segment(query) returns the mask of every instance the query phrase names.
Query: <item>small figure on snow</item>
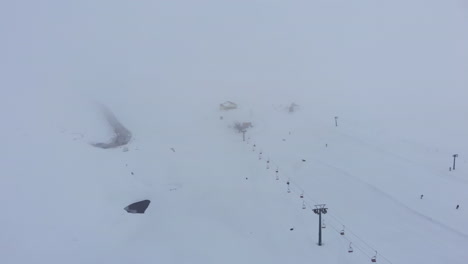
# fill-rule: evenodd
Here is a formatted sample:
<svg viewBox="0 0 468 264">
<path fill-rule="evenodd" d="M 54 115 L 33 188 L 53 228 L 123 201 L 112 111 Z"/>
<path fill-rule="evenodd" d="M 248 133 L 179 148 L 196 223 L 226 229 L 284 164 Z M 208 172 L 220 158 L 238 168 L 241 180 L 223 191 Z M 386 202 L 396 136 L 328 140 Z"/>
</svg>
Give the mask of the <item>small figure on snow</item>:
<svg viewBox="0 0 468 264">
<path fill-rule="evenodd" d="M 459 205 L 457 205 L 456 207 L 457 211 L 459 209 Z"/>
<path fill-rule="evenodd" d="M 423 199 L 423 196 L 425 195 L 421 194 L 420 199 Z"/>
</svg>

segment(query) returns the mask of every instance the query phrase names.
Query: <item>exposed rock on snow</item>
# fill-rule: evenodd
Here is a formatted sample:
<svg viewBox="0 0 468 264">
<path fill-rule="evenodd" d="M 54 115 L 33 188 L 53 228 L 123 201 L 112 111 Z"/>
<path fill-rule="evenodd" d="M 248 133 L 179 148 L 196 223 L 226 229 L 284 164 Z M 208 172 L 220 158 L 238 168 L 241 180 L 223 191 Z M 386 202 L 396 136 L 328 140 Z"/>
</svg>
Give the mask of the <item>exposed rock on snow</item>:
<svg viewBox="0 0 468 264">
<path fill-rule="evenodd" d="M 132 137 L 132 133 L 128 129 L 122 125 L 113 113 L 105 106 L 101 106 L 101 109 L 108 123 L 112 128 L 115 135 L 113 137 L 109 143 L 93 143 L 92 145 L 96 147 L 103 148 L 103 149 L 114 148 L 128 144 Z"/>
<path fill-rule="evenodd" d="M 145 212 L 148 207 L 150 203 L 150 200 L 143 200 L 129 205 L 123 209 L 125 210 L 129 213 L 137 214 L 141 214 L 145 213 Z"/>
</svg>

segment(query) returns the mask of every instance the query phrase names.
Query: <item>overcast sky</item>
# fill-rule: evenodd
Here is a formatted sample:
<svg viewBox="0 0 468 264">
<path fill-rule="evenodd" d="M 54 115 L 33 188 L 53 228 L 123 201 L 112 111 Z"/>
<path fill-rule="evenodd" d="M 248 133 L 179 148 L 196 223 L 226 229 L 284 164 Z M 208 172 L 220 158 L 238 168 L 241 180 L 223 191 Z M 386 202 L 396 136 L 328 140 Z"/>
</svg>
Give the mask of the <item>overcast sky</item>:
<svg viewBox="0 0 468 264">
<path fill-rule="evenodd" d="M 166 100 L 177 98 L 181 103 L 188 94 L 191 102 L 205 98 L 255 101 L 266 100 L 318 105 L 349 116 L 413 116 L 420 119 L 425 116 L 438 116 L 436 120 L 445 120 L 445 116 L 463 117 L 468 115 L 466 104 L 468 94 L 468 1 L 464 0 L 317 0 L 311 1 L 239 0 L 231 1 L 209 0 L 186 1 L 178 0 L 165 1 L 149 0 L 130 1 L 118 0 L 96 0 L 66 1 L 59 0 L 29 1 L 18 0 L 0 2 L 0 68 L 3 111 L 17 102 L 34 101 L 37 108 L 45 107 L 52 100 L 78 96 L 87 97 L 91 100 L 124 102 L 128 97 L 144 102 L 150 95 Z"/>
</svg>

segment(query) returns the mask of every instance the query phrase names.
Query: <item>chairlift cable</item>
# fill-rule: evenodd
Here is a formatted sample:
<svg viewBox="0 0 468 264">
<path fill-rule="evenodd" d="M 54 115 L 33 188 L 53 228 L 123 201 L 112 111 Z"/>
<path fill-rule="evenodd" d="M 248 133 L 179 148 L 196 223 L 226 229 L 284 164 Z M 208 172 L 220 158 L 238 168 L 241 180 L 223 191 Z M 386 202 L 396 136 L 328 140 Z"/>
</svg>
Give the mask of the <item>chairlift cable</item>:
<svg viewBox="0 0 468 264">
<path fill-rule="evenodd" d="M 315 204 L 319 203 L 313 199 L 308 195 L 306 195 L 305 191 L 297 184 L 287 172 L 282 170 L 281 174 L 285 177 L 281 177 L 282 182 L 286 182 L 282 179 L 287 178 L 289 183 L 290 188 L 289 189 L 292 193 L 299 194 L 303 195 L 303 201 L 309 208 L 313 208 L 307 200 L 311 201 Z M 347 232 L 355 237 L 359 240 L 367 247 L 373 251 L 377 252 L 377 250 L 363 239 L 357 235 L 348 227 L 346 232 Z M 373 258 L 357 243 L 351 241 L 348 236 L 339 236 L 345 239 L 351 243 L 353 243 L 354 247 L 360 251 L 369 258 Z M 339 219 L 338 215 L 331 213 L 328 214 L 337 222 L 344 226 L 343 221 Z M 394 264 L 380 253 L 377 253 L 382 259 L 391 264 Z M 269 159 L 270 163 L 276 166 L 277 170 L 279 171 L 280 166 L 273 160 Z M 329 222 L 328 226 L 332 226 L 339 235 L 340 231 Z M 293 189 L 298 189 L 299 192 L 294 191 Z M 263 153 L 265 151 L 262 151 L 262 155 Z"/>
</svg>

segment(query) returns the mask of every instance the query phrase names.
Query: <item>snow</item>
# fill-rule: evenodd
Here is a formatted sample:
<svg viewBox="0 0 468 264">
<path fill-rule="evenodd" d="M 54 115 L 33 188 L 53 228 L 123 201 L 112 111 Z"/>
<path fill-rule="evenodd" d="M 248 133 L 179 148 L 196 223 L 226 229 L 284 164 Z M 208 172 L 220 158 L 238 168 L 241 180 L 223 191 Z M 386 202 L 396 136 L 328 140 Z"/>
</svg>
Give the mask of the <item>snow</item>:
<svg viewBox="0 0 468 264">
<path fill-rule="evenodd" d="M 377 263 L 465 263 L 468 258 L 468 176 L 466 108 L 468 59 L 467 6 L 461 1 L 298 1 L 138 1 L 82 1 L 76 3 L 48 0 L 39 4 L 34 1 L 3 3 L 0 12 L 1 25 L 0 31 L 7 41 L 1 43 L 0 113 L 2 141 L 0 191 L 3 212 L 0 218 L 0 244 L 1 264 L 44 263 L 366 263 L 378 250 Z M 109 149 L 94 148 L 91 143 L 109 141 L 114 135 L 101 111 L 100 104 L 110 109 L 120 124 L 132 132 L 132 139 L 127 145 Z M 325 204 L 329 210 L 323 217 L 327 227 L 323 229 L 323 246 L 318 246 L 318 216 L 311 211 L 315 204 Z M 144 214 L 128 214 L 124 209 L 128 204 L 147 199 L 152 201 Z M 246 133 L 247 142 L 232 128 L 236 122 L 252 122 Z M 219 104 L 228 100 L 238 103 L 238 110 L 219 111 Z M 449 171 L 455 153 L 459 154 L 456 170 Z M 287 112 L 292 101 L 300 106 L 294 113 Z M 354 253 L 346 252 L 351 241 Z M 345 236 L 338 234 L 345 224 Z M 291 193 L 286 192 L 289 180 Z"/>
</svg>

